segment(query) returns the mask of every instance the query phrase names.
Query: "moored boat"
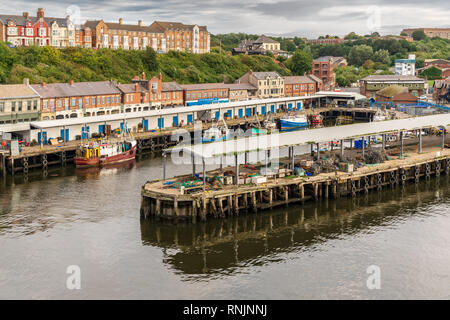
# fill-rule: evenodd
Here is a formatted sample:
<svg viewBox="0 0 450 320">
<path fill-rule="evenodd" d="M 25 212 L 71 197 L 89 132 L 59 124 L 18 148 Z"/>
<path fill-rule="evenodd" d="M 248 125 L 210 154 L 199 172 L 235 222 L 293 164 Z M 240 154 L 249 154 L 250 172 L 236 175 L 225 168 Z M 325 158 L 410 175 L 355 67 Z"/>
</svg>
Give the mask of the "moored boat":
<svg viewBox="0 0 450 320">
<path fill-rule="evenodd" d="M 281 131 L 290 131 L 294 130 L 307 129 L 308 127 L 308 121 L 306 116 L 304 115 L 296 115 L 294 116 L 288 116 L 290 117 L 280 119 L 280 127 Z"/>
<path fill-rule="evenodd" d="M 77 155 L 74 159 L 74 162 L 77 167 L 104 166 L 110 164 L 123 162 L 135 159 L 137 150 L 137 143 L 135 139 L 130 141 L 110 142 L 105 143 L 93 142 L 80 147 L 77 151 Z"/>
</svg>

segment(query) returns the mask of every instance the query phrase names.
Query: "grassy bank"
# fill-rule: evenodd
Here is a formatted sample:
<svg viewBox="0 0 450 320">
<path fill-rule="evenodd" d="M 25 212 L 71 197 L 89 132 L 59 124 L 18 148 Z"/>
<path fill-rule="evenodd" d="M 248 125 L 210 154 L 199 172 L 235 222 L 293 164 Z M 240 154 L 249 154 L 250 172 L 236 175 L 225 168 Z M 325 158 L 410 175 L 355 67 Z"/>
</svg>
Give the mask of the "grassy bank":
<svg viewBox="0 0 450 320">
<path fill-rule="evenodd" d="M 6 84 L 21 83 L 23 78 L 29 78 L 31 83 L 52 82 L 85 81 L 116 80 L 123 83 L 130 82 L 131 78 L 144 72 L 150 75 L 156 75 L 162 72 L 164 81 L 170 81 L 175 80 L 180 83 L 231 82 L 238 78 L 251 69 L 255 71 L 276 71 L 283 75 L 291 74 L 289 70 L 281 67 L 271 58 L 266 56 L 231 56 L 218 53 L 196 54 L 176 52 L 170 52 L 166 54 L 156 54 L 151 48 L 141 51 L 135 51 L 102 49 L 96 50 L 77 48 L 56 49 L 51 47 L 10 48 L 6 43 L 0 43 L 0 83 Z"/>
</svg>

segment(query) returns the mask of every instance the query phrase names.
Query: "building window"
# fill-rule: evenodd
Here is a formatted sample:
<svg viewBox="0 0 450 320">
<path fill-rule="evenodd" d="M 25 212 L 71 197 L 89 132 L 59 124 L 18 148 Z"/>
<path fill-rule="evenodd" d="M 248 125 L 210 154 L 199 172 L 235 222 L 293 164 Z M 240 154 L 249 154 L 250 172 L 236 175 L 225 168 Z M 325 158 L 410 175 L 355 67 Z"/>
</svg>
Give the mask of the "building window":
<svg viewBox="0 0 450 320">
<path fill-rule="evenodd" d="M 79 104 L 79 108 L 82 108 L 82 98 L 79 98 L 78 102 Z"/>
<path fill-rule="evenodd" d="M 107 97 L 107 101 L 106 99 L 108 105 L 109 103 L 110 105 L 110 97 Z"/>
<path fill-rule="evenodd" d="M 85 98 L 85 106 L 89 105 L 89 98 Z"/>
<path fill-rule="evenodd" d="M 0 112 L 4 112 L 5 110 L 4 105 L 5 107 L 5 103 L 4 102 L 0 102 Z"/>
<path fill-rule="evenodd" d="M 18 112 L 21 112 L 22 110 L 23 103 L 24 102 L 20 101 L 18 103 Z"/>
<path fill-rule="evenodd" d="M 76 99 L 74 98 L 72 98 L 72 106 L 76 106 Z"/>
</svg>

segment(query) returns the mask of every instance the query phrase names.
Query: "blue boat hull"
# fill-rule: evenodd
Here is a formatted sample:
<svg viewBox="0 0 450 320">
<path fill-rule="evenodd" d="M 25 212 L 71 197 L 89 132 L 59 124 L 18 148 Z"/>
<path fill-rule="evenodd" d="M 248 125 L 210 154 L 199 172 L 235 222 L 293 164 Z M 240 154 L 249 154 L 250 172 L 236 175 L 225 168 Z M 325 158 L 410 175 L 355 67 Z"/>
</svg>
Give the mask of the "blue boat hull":
<svg viewBox="0 0 450 320">
<path fill-rule="evenodd" d="M 285 120 L 280 120 L 280 126 L 282 131 L 289 131 L 296 130 L 307 129 L 308 127 L 308 123 L 306 122 L 297 122 Z"/>
</svg>

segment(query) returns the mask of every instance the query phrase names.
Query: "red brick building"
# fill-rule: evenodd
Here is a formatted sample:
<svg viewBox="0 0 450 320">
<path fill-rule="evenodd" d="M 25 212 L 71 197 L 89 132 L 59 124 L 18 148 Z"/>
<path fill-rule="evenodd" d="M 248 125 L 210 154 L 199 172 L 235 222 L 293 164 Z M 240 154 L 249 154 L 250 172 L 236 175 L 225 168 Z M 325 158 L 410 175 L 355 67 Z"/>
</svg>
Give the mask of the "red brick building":
<svg viewBox="0 0 450 320">
<path fill-rule="evenodd" d="M 34 91 L 38 93 L 41 98 L 41 116 L 42 120 L 69 118 L 120 113 L 121 99 L 121 93 L 116 87 L 116 83 L 109 81 L 87 82 L 75 82 L 71 81 L 68 83 L 56 83 L 48 84 L 44 83 L 31 86 Z"/>
<path fill-rule="evenodd" d="M 173 106 L 182 105 L 184 104 L 183 97 L 183 89 L 175 82 L 162 82 L 161 99 L 161 105 L 164 106 Z"/>
<path fill-rule="evenodd" d="M 44 12 L 42 8 L 39 8 L 36 17 L 32 17 L 26 11 L 21 15 L 0 15 L 0 41 L 10 42 L 16 46 L 30 46 L 34 45 L 39 46 L 43 46 L 50 45 L 50 29 L 48 24 L 44 18 Z"/>
<path fill-rule="evenodd" d="M 180 85 L 184 92 L 184 101 L 185 103 L 197 101 L 201 99 L 214 99 L 216 98 L 220 100 L 229 100 L 229 85 L 222 83 L 204 83 L 202 84 L 184 84 Z"/>
<path fill-rule="evenodd" d="M 285 96 L 301 96 L 308 95 L 312 94 L 316 92 L 316 83 L 312 79 L 307 76 L 285 76 L 284 79 L 285 92 Z"/>
<path fill-rule="evenodd" d="M 327 90 L 334 88 L 335 84 L 335 77 L 333 63 L 333 57 L 329 56 L 324 56 L 314 60 L 313 59 L 312 74 L 319 78 L 323 81 L 324 89 Z"/>
</svg>

